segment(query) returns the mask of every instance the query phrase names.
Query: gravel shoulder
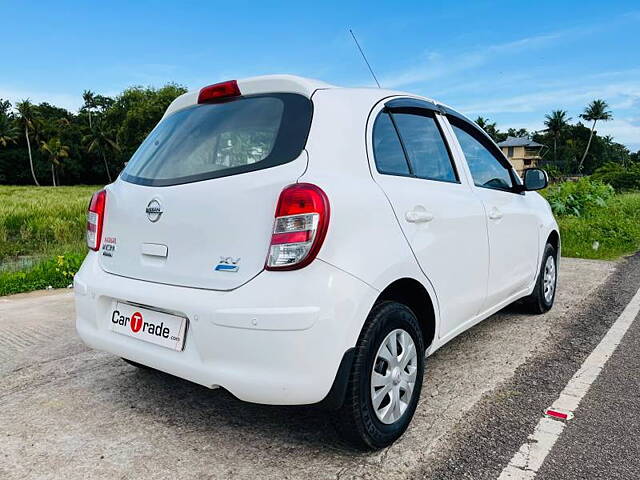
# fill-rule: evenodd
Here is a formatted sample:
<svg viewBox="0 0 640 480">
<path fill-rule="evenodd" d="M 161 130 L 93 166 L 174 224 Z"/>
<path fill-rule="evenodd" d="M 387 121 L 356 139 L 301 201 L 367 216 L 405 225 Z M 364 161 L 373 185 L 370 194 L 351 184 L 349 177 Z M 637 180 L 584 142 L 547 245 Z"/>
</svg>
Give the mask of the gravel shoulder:
<svg viewBox="0 0 640 480">
<path fill-rule="evenodd" d="M 72 292 L 66 291 L 40 292 L 0 298 L 0 437 L 0 478 L 41 478 L 195 478 L 414 478 L 419 472 L 431 479 L 431 473 L 446 472 L 447 458 L 453 458 L 473 432 L 469 427 L 486 401 L 500 398 L 523 366 L 548 351 L 560 329 L 582 313 L 619 267 L 615 262 L 562 259 L 557 305 L 545 316 L 522 315 L 516 307 L 507 308 L 457 338 L 428 359 L 422 398 L 410 429 L 400 441 L 386 450 L 372 454 L 355 453 L 339 441 L 325 413 L 308 407 L 274 407 L 242 403 L 223 390 L 211 390 L 164 374 L 137 370 L 116 357 L 87 349 L 75 335 Z"/>
</svg>

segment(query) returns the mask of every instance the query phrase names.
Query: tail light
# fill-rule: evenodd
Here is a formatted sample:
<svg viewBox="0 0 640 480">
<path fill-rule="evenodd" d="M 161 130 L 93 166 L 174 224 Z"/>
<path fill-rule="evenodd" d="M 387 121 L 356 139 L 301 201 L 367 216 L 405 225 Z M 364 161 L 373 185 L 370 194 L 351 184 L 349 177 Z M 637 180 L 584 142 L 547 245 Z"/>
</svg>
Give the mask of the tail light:
<svg viewBox="0 0 640 480">
<path fill-rule="evenodd" d="M 90 249 L 95 251 L 99 250 L 100 246 L 106 203 L 106 190 L 101 190 L 93 194 L 90 202 L 87 214 L 87 229 L 86 234 L 87 244 Z"/>
<path fill-rule="evenodd" d="M 330 208 L 327 196 L 320 188 L 311 184 L 301 183 L 288 186 L 281 192 L 276 209 L 274 226 L 266 266 L 266 270 L 292 270 L 302 268 L 314 260 L 325 238 L 329 222 Z"/>
<path fill-rule="evenodd" d="M 234 80 L 224 82 L 215 84 L 202 88 L 199 93 L 198 100 L 199 104 L 213 101 L 230 97 L 239 96 L 241 95 L 237 82 Z"/>
</svg>

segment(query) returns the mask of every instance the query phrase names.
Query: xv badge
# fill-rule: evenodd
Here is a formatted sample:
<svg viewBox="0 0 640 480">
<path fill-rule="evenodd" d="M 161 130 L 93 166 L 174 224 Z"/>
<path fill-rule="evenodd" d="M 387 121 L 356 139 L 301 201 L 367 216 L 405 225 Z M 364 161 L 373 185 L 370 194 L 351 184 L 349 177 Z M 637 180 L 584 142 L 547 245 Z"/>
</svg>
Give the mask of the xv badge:
<svg viewBox="0 0 640 480">
<path fill-rule="evenodd" d="M 220 257 L 220 261 L 214 270 L 216 271 L 233 272 L 238 272 L 239 268 L 240 257 L 236 258 L 232 257 Z"/>
</svg>

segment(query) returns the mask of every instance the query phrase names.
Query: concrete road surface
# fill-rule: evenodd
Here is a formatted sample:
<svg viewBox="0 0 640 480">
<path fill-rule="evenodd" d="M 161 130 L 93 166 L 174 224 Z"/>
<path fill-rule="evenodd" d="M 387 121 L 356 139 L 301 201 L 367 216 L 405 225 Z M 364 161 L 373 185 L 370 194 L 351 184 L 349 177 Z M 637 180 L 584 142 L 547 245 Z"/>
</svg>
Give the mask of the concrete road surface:
<svg viewBox="0 0 640 480">
<path fill-rule="evenodd" d="M 64 290 L 0 297 L 0 479 L 47 478 L 225 478 L 332 478 L 481 478 L 496 478 L 540 414 L 538 410 L 530 412 L 531 419 L 512 426 L 507 417 L 495 416 L 491 408 L 512 398 L 523 399 L 513 388 L 535 395 L 535 390 L 521 388 L 534 367 L 552 351 L 560 364 L 565 352 L 571 359 L 561 370 L 570 377 L 577 365 L 559 342 L 578 320 L 597 324 L 608 312 L 593 310 L 594 298 L 618 295 L 609 285 L 630 269 L 629 260 L 620 263 L 563 259 L 556 305 L 546 316 L 529 316 L 509 307 L 451 342 L 428 360 L 422 397 L 411 426 L 403 438 L 391 447 L 373 454 L 356 453 L 340 442 L 326 413 L 307 407 L 272 407 L 242 403 L 221 389 L 211 390 L 161 373 L 138 370 L 114 356 L 87 349 L 75 335 L 72 291 Z M 604 325 L 584 332 L 591 336 L 575 348 L 586 355 L 604 332 Z M 504 445 L 487 433 L 498 423 L 515 432 Z M 496 460 L 486 458 L 497 452 Z M 562 377 L 556 382 L 562 390 Z M 484 449 L 473 449 L 481 442 Z"/>
</svg>

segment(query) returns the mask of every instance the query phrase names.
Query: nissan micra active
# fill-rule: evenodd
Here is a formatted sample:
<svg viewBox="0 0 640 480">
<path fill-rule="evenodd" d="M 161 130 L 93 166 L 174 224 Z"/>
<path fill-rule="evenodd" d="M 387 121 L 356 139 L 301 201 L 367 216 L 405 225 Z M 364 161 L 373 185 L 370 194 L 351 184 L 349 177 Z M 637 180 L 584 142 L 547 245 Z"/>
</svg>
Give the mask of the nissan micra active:
<svg viewBox="0 0 640 480">
<path fill-rule="evenodd" d="M 456 336 L 518 299 L 534 313 L 545 313 L 554 303 L 560 246 L 559 230 L 547 202 L 535 191 L 548 185 L 545 172 L 531 167 L 520 178 L 500 150 L 478 126 L 450 107 L 423 97 L 381 89 L 340 88 L 307 78 L 279 75 L 218 83 L 178 97 L 129 161 L 117 180 L 92 196 L 88 211 L 87 240 L 90 251 L 74 280 L 78 333 L 88 346 L 116 354 L 134 365 L 154 368 L 211 388 L 221 387 L 247 402 L 286 405 L 315 404 L 332 410 L 338 428 L 350 442 L 370 450 L 387 446 L 401 436 L 413 417 L 421 392 L 426 357 Z"/>
</svg>

